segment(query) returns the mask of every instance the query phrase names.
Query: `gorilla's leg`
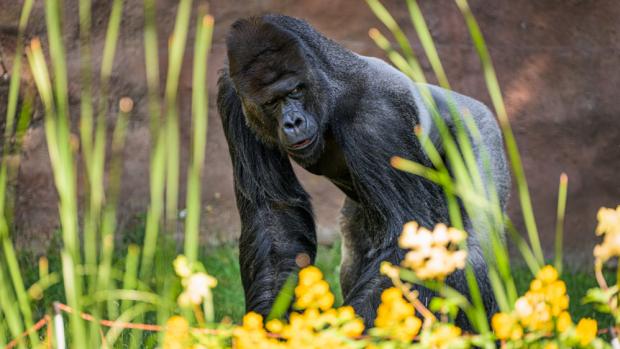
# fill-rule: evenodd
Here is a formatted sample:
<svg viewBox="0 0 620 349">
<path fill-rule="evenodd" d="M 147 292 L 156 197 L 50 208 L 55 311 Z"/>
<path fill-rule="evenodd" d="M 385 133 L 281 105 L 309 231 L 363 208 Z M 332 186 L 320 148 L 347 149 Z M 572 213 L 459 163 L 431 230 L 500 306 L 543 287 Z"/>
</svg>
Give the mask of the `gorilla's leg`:
<svg viewBox="0 0 620 349">
<path fill-rule="evenodd" d="M 366 328 L 373 327 L 377 309 L 381 301 L 381 294 L 385 288 L 394 286 L 387 277 L 381 275 L 379 271 L 380 266 L 383 261 L 388 261 L 394 264 L 398 264 L 402 258 L 402 251 L 397 249 L 379 251 L 370 251 L 368 256 L 360 259 L 357 270 L 357 279 L 346 293 L 343 287 L 343 293 L 346 304 L 353 306 L 357 314 L 361 316 L 364 320 Z M 487 277 L 485 268 L 475 268 L 475 272 L 488 320 L 497 312 L 497 308 L 491 286 Z M 469 290 L 464 270 L 458 270 L 446 278 L 446 283 L 470 299 Z M 418 293 L 418 298 L 423 305 L 428 308 L 433 297 L 437 296 L 436 293 L 420 285 L 412 286 Z M 476 332 L 463 312 L 459 312 L 454 323 L 466 332 Z M 423 316 L 417 312 L 418 317 Z"/>
<path fill-rule="evenodd" d="M 374 248 L 369 236 L 362 211 L 358 203 L 347 197 L 341 212 L 342 255 L 340 277 L 342 293 L 346 304 L 353 306 L 358 314 L 364 319 L 367 328 L 373 327 L 377 308 L 380 303 L 380 297 L 383 290 L 392 286 L 392 282 L 386 277 L 380 275 L 379 269 L 381 262 L 386 261 L 398 265 L 404 256 L 404 251 L 398 248 L 396 244 L 380 249 Z M 469 238 L 469 263 L 473 265 L 483 302 L 489 319 L 497 312 L 497 307 L 492 289 L 487 276 L 487 269 L 480 248 L 475 239 Z M 446 278 L 446 283 L 469 298 L 469 289 L 464 270 L 458 270 Z M 415 284 L 414 288 L 418 291 L 418 299 L 428 308 L 431 300 L 436 294 L 428 289 Z M 456 319 L 456 324 L 464 330 L 469 332 L 474 331 L 464 313 L 460 312 Z"/>
<path fill-rule="evenodd" d="M 392 285 L 390 280 L 380 274 L 379 269 L 381 262 L 386 260 L 398 265 L 403 256 L 402 251 L 398 247 L 396 243 L 382 249 L 377 249 L 376 244 L 372 240 L 361 206 L 353 200 L 347 197 L 341 211 L 341 221 L 342 253 L 340 271 L 340 278 L 341 288 L 345 304 L 353 306 L 357 314 L 361 316 L 364 320 L 366 328 L 373 327 L 377 308 L 380 303 L 381 292 Z"/>
<path fill-rule="evenodd" d="M 357 314 L 363 318 L 366 328 L 373 328 L 377 309 L 381 301 L 381 293 L 387 288 L 393 286 L 390 279 L 380 274 L 380 266 L 383 261 L 387 261 L 398 265 L 404 252 L 396 246 L 388 248 L 382 249 L 371 249 L 363 251 L 357 251 L 359 254 L 354 267 L 348 268 L 356 273 L 352 275 L 343 275 L 344 270 L 341 271 L 341 280 L 345 281 L 343 288 L 344 303 L 353 306 Z M 421 287 L 417 287 L 420 298 L 427 306 L 432 294 L 428 289 Z M 363 231 L 358 231 L 358 233 L 363 233 Z"/>
</svg>

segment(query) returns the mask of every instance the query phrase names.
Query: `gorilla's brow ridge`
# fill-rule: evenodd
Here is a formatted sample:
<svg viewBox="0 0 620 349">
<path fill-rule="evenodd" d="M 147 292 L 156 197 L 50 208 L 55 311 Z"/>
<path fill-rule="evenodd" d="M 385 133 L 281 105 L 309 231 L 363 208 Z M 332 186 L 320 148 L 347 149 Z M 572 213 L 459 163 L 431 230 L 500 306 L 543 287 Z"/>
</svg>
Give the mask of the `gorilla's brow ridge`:
<svg viewBox="0 0 620 349">
<path fill-rule="evenodd" d="M 254 63 L 256 63 L 261 56 L 267 54 L 274 54 L 279 52 L 283 50 L 287 44 L 288 43 L 284 43 L 275 48 L 269 47 L 265 48 L 253 55 L 252 59 L 250 59 L 247 63 L 243 65 L 241 71 L 239 72 L 247 72 L 251 67 Z"/>
<path fill-rule="evenodd" d="M 283 77 L 288 75 L 292 75 L 296 74 L 296 71 L 290 70 L 281 70 L 276 74 L 275 73 L 274 77 L 263 83 L 262 84 L 263 87 L 271 85 L 275 82 L 282 79 Z"/>
</svg>

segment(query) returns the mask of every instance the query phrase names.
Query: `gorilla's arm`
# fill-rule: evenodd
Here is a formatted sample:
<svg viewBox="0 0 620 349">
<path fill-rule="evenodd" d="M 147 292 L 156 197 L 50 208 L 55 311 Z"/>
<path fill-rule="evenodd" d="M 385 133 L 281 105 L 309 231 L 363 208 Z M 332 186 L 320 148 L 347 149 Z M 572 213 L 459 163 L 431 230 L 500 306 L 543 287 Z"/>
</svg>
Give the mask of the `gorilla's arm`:
<svg viewBox="0 0 620 349">
<path fill-rule="evenodd" d="M 240 252 L 240 264 L 247 309 L 267 315 L 281 286 L 295 266 L 295 257 L 300 253 L 307 253 L 313 262 L 316 252 L 316 242 L 315 225 L 308 195 L 300 185 L 286 156 L 276 149 L 271 149 L 259 142 L 246 124 L 240 101 L 228 77 L 223 73 L 218 83 L 218 105 L 233 165 L 235 193 L 242 226 L 239 244 Z"/>
</svg>

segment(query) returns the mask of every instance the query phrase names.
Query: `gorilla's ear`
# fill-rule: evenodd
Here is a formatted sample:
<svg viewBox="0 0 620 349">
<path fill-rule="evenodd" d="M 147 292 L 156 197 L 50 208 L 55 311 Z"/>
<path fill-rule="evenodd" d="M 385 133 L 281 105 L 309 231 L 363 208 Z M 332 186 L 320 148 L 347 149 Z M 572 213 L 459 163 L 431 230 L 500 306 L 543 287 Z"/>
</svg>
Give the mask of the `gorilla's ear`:
<svg viewBox="0 0 620 349">
<path fill-rule="evenodd" d="M 272 65 L 274 63 L 272 59 L 278 56 L 290 56 L 291 53 L 297 52 L 298 40 L 293 34 L 275 23 L 266 20 L 266 17 L 252 17 L 237 20 L 232 26 L 226 41 L 227 45 L 230 77 L 234 80 L 237 75 L 241 74 L 245 75 L 255 62 L 271 60 Z"/>
</svg>

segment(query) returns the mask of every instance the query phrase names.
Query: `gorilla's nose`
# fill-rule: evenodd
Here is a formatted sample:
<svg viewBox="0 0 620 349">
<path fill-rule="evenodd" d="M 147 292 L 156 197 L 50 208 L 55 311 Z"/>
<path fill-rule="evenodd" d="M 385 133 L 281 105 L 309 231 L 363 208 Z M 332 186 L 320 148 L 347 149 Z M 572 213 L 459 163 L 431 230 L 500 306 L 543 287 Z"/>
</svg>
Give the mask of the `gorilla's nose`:
<svg viewBox="0 0 620 349">
<path fill-rule="evenodd" d="M 298 134 L 305 125 L 305 118 L 299 114 L 295 114 L 291 116 L 286 118 L 283 123 L 284 131 L 288 136 L 294 136 Z"/>
</svg>

